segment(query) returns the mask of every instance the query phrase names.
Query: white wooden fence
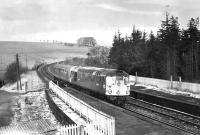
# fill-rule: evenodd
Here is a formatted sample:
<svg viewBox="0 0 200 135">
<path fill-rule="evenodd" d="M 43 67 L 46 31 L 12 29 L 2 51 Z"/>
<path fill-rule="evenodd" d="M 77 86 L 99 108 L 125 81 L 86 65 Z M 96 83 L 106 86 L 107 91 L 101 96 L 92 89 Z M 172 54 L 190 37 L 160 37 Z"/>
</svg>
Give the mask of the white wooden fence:
<svg viewBox="0 0 200 135">
<path fill-rule="evenodd" d="M 58 133 L 55 135 L 81 135 L 81 132 L 83 132 L 82 129 L 82 127 L 77 125 L 70 125 L 68 126 L 63 126 L 58 128 Z"/>
<path fill-rule="evenodd" d="M 156 86 L 160 88 L 166 88 L 177 89 L 181 91 L 186 91 L 198 94 L 200 94 L 200 84 L 194 83 L 185 82 L 181 82 L 181 79 L 180 81 L 176 81 L 170 80 L 172 81 L 159 79 L 152 78 L 142 77 L 134 76 L 130 75 L 129 78 L 130 76 L 130 82 L 133 83 L 144 84 Z"/>
<path fill-rule="evenodd" d="M 96 129 L 99 127 L 96 127 L 96 124 L 90 124 L 92 123 L 85 125 L 87 126 L 83 125 L 72 125 L 64 126 L 60 127 L 57 129 L 58 131 L 56 135 L 106 135 L 106 133 L 104 132 L 98 132 L 100 131 Z"/>
<path fill-rule="evenodd" d="M 84 102 L 79 99 L 68 93 L 51 81 L 49 83 L 49 89 L 50 89 L 62 100 L 69 106 L 77 113 L 82 117 L 86 119 L 87 123 L 85 126 L 84 131 L 84 133 L 86 133 L 89 135 L 94 135 L 98 134 L 107 135 L 115 135 L 115 118 L 102 112 L 96 109 Z M 65 135 L 64 133 L 63 135 Z"/>
</svg>

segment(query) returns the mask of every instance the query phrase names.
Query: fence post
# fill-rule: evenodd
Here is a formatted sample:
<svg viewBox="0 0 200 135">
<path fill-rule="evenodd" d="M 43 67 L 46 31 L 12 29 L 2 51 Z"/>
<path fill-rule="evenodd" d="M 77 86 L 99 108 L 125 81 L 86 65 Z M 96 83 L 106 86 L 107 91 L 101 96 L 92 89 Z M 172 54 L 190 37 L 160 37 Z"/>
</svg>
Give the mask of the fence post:
<svg viewBox="0 0 200 135">
<path fill-rule="evenodd" d="M 89 120 L 88 115 L 89 117 L 88 110 L 88 106 L 87 109 L 87 123 Z"/>
<path fill-rule="evenodd" d="M 173 78 L 171 74 L 170 79 L 170 86 L 172 90 L 173 88 Z"/>
<path fill-rule="evenodd" d="M 116 134 L 115 131 L 115 120 L 113 119 L 112 121 L 113 125 L 112 123 L 113 127 L 112 125 L 113 133 L 111 134 L 115 135 Z"/>
<path fill-rule="evenodd" d="M 179 90 L 181 91 L 182 90 L 182 86 L 181 75 L 179 78 Z"/>
<path fill-rule="evenodd" d="M 80 118 L 82 115 L 82 103 L 80 101 Z"/>
<path fill-rule="evenodd" d="M 26 81 L 25 84 L 25 92 L 29 91 L 28 90 L 28 81 Z"/>
<path fill-rule="evenodd" d="M 137 82 L 137 73 L 136 71 L 135 78 L 135 85 Z"/>
<path fill-rule="evenodd" d="M 80 125 L 80 135 L 84 135 L 84 126 L 82 125 Z"/>
</svg>

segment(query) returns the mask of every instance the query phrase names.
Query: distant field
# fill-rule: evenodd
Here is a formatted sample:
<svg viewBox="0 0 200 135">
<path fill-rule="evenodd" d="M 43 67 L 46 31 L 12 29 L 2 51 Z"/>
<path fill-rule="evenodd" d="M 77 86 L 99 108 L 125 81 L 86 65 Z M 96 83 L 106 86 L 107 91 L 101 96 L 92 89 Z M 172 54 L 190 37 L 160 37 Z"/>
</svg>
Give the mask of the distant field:
<svg viewBox="0 0 200 135">
<path fill-rule="evenodd" d="M 29 68 L 33 67 L 34 64 L 37 63 L 45 61 L 45 62 L 49 62 L 60 61 L 65 59 L 68 57 L 86 57 L 87 51 L 88 53 L 88 48 L 86 47 L 74 47 L 64 46 L 63 44 L 59 44 L 34 42 L 20 42 L 0 41 L 0 70 L 6 68 L 8 64 L 14 61 L 16 53 L 19 53 L 19 58 L 21 63 L 25 66 L 27 64 Z M 26 61 L 26 56 L 27 57 L 27 63 Z M 0 75 L 1 78 L 2 74 L 2 72 Z"/>
</svg>

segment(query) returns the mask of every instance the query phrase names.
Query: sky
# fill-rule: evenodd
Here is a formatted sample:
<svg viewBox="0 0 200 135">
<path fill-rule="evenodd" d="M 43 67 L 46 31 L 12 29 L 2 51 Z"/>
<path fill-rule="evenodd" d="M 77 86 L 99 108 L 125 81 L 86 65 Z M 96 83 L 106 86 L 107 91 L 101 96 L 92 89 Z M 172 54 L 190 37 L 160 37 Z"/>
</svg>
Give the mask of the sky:
<svg viewBox="0 0 200 135">
<path fill-rule="evenodd" d="M 186 28 L 188 21 L 191 17 L 195 18 L 200 16 L 200 0 L 0 0 L 0 41 L 29 41 L 52 40 L 75 43 L 79 37 L 94 37 L 97 41 L 98 44 L 102 45 L 111 46 L 114 34 L 119 31 L 124 35 L 130 35 L 134 24 L 139 29 L 148 33 L 152 30 L 152 31 L 156 32 L 160 27 L 161 22 L 164 18 L 167 4 L 168 6 L 168 11 L 173 15 L 179 17 L 179 21 L 181 28 Z"/>
</svg>

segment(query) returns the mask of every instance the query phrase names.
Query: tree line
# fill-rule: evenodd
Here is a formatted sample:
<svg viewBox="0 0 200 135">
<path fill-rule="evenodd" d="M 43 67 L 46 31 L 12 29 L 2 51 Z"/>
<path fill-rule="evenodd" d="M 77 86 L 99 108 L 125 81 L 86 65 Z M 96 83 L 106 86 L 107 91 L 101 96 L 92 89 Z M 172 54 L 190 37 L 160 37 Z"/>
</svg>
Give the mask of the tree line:
<svg viewBox="0 0 200 135">
<path fill-rule="evenodd" d="M 184 81 L 196 82 L 199 78 L 200 64 L 200 32 L 198 28 L 199 26 L 199 18 L 191 18 L 188 23 L 186 29 L 180 29 L 180 25 L 178 21 L 178 17 L 173 16 L 166 12 L 165 20 L 161 21 L 161 26 L 156 35 L 151 32 L 147 37 L 147 33 L 137 29 L 134 25 L 131 35 L 129 36 L 122 37 L 122 35 L 119 31 L 114 37 L 112 47 L 110 50 L 108 58 L 108 63 L 114 67 L 124 70 L 130 74 L 135 75 L 136 71 L 140 77 L 142 76 L 169 80 L 172 75 L 173 79 L 177 81 L 180 76 Z"/>
</svg>

